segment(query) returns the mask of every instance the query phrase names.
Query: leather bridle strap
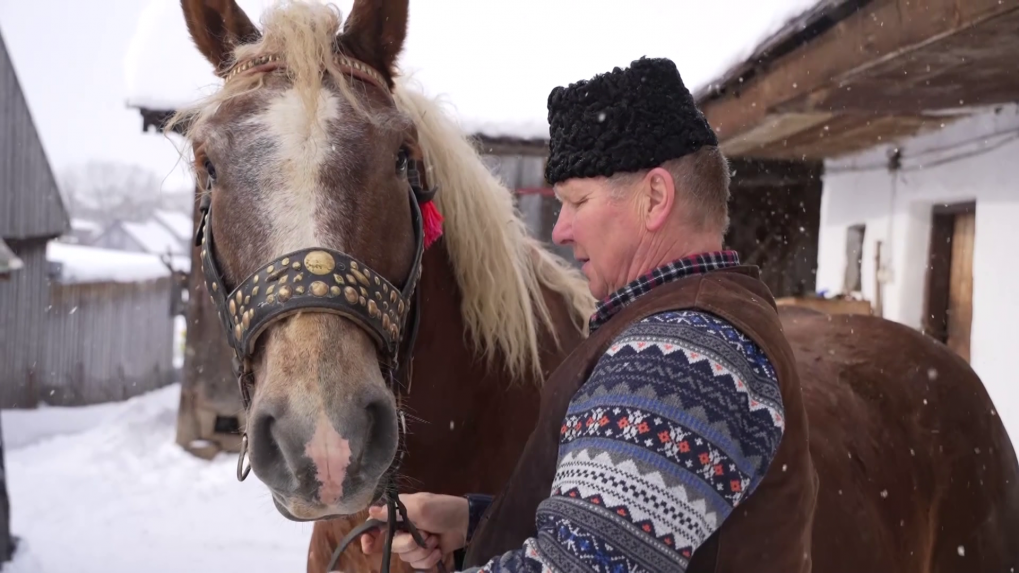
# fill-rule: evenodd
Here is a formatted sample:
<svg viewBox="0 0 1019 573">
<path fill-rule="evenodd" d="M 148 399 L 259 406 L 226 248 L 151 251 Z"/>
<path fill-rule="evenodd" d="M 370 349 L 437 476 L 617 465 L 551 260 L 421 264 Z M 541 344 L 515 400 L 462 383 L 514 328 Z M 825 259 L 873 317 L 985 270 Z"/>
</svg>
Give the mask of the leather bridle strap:
<svg viewBox="0 0 1019 573">
<path fill-rule="evenodd" d="M 234 364 L 244 408 L 250 407 L 251 367 L 249 361 L 258 337 L 275 321 L 300 312 L 321 312 L 338 315 L 353 321 L 371 337 L 379 349 L 383 368 L 393 371 L 399 367 L 400 344 L 405 330 L 413 296 L 420 276 L 423 251 L 422 223 L 419 202 L 411 184 L 410 203 L 415 243 L 415 253 L 404 287 L 400 289 L 362 262 L 344 252 L 318 247 L 290 252 L 262 265 L 228 293 L 215 257 L 215 246 L 210 222 L 212 210 L 206 194 L 200 207 L 203 213 L 195 240 L 201 248 L 201 261 L 207 287 L 234 352 Z"/>
<path fill-rule="evenodd" d="M 340 542 L 334 551 L 326 568 L 326 573 L 337 571 L 336 567 L 340 557 L 348 546 L 363 535 L 373 530 L 380 529 L 386 529 L 386 541 L 384 547 L 380 571 L 388 572 L 390 567 L 392 550 L 392 544 L 396 531 L 409 532 L 417 544 L 422 547 L 426 546 L 423 536 L 408 518 L 406 507 L 393 491 L 387 498 L 387 521 L 371 519 L 350 531 Z M 440 573 L 446 573 L 445 564 L 441 560 L 436 565 Z"/>
</svg>

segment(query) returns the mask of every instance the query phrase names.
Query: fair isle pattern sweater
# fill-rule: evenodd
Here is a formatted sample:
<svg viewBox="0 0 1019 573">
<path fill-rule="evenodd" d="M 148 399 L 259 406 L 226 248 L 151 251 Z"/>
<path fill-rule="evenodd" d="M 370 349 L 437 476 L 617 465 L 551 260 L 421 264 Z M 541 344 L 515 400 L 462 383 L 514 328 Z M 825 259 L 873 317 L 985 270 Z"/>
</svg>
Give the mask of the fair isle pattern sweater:
<svg viewBox="0 0 1019 573">
<path fill-rule="evenodd" d="M 502 554 L 475 571 L 496 572 L 634 572 L 685 571 L 694 552 L 754 490 L 767 471 L 780 442 L 784 426 L 784 414 L 777 378 L 770 362 L 759 347 L 727 321 L 705 312 L 681 310 L 659 313 L 629 327 L 612 344 L 571 402 L 561 428 L 559 458 L 551 496 L 538 506 L 537 537 L 529 539 L 521 549 Z M 590 323 L 594 330 L 621 308 L 658 285 L 687 275 L 739 264 L 733 251 L 697 255 L 668 264 L 631 283 L 605 300 Z"/>
</svg>

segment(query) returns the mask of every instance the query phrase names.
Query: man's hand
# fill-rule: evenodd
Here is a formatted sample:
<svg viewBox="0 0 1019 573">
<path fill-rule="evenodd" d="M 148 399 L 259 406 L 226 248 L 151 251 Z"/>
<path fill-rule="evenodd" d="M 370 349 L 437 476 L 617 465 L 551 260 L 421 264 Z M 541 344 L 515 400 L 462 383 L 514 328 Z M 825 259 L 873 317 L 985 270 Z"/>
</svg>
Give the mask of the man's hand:
<svg viewBox="0 0 1019 573">
<path fill-rule="evenodd" d="M 441 560 L 444 555 L 465 547 L 469 520 L 468 500 L 462 497 L 425 493 L 417 493 L 399 496 L 407 510 L 407 517 L 420 532 L 425 542 L 426 547 L 422 548 L 414 540 L 410 533 L 396 532 L 393 540 L 392 551 L 402 560 L 417 570 L 430 570 Z M 366 555 L 381 554 L 385 543 L 385 530 L 375 530 L 360 537 L 362 550 Z M 369 511 L 369 518 L 387 521 L 388 516 L 386 507 L 371 507 Z"/>
</svg>

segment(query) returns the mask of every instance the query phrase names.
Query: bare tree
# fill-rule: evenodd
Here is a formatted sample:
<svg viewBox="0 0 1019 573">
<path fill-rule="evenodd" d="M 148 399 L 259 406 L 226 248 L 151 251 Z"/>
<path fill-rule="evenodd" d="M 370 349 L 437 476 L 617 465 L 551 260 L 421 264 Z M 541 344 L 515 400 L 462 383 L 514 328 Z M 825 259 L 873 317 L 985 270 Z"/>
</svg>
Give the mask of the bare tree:
<svg viewBox="0 0 1019 573">
<path fill-rule="evenodd" d="M 157 174 L 137 165 L 113 162 L 94 161 L 66 169 L 61 175 L 60 187 L 70 214 L 74 217 L 85 218 L 106 225 L 117 219 L 139 221 L 148 218 L 159 205 L 161 181 Z"/>
</svg>

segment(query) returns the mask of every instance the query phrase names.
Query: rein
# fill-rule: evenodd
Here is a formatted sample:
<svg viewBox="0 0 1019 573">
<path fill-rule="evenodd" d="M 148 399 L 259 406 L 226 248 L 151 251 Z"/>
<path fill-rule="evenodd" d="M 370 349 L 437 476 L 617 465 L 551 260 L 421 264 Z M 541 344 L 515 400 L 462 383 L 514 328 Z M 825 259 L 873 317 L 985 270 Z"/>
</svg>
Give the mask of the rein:
<svg viewBox="0 0 1019 573">
<path fill-rule="evenodd" d="M 211 221 L 211 180 L 200 202 L 201 217 L 194 244 L 201 248 L 201 264 L 206 286 L 234 353 L 233 366 L 244 408 L 249 410 L 254 379 L 251 360 L 257 339 L 276 321 L 302 312 L 318 312 L 337 315 L 352 321 L 372 338 L 380 353 L 380 367 L 397 404 L 400 442 L 406 437 L 406 419 L 401 407 L 402 389 L 409 383 L 411 362 L 420 319 L 420 292 L 416 288 L 420 279 L 422 256 L 429 240 L 422 214 L 423 207 L 434 211 L 433 199 L 437 189 L 423 184 L 424 168 L 422 159 L 410 159 L 407 173 L 415 252 L 405 284 L 399 288 L 363 262 L 344 252 L 318 247 L 293 251 L 264 264 L 228 292 L 216 260 Z M 365 532 L 379 528 L 387 528 L 381 573 L 389 573 L 393 536 L 398 529 L 409 531 L 420 546 L 425 547 L 423 537 L 408 519 L 406 508 L 399 499 L 393 474 L 402 462 L 404 449 L 401 442 L 396 459 L 386 472 L 383 494 L 388 511 L 388 521 L 370 520 L 348 533 L 333 553 L 327 572 L 332 571 L 347 546 Z M 335 54 L 339 68 L 352 76 L 372 84 L 392 97 L 388 84 L 378 72 L 366 64 L 342 54 Z M 269 71 L 282 67 L 282 59 L 275 55 L 267 55 L 236 63 L 220 75 L 227 81 L 241 74 Z M 252 466 L 244 466 L 248 442 L 246 431 L 242 436 L 236 477 L 243 482 Z M 437 568 L 444 573 L 444 564 L 440 562 Z"/>
</svg>

